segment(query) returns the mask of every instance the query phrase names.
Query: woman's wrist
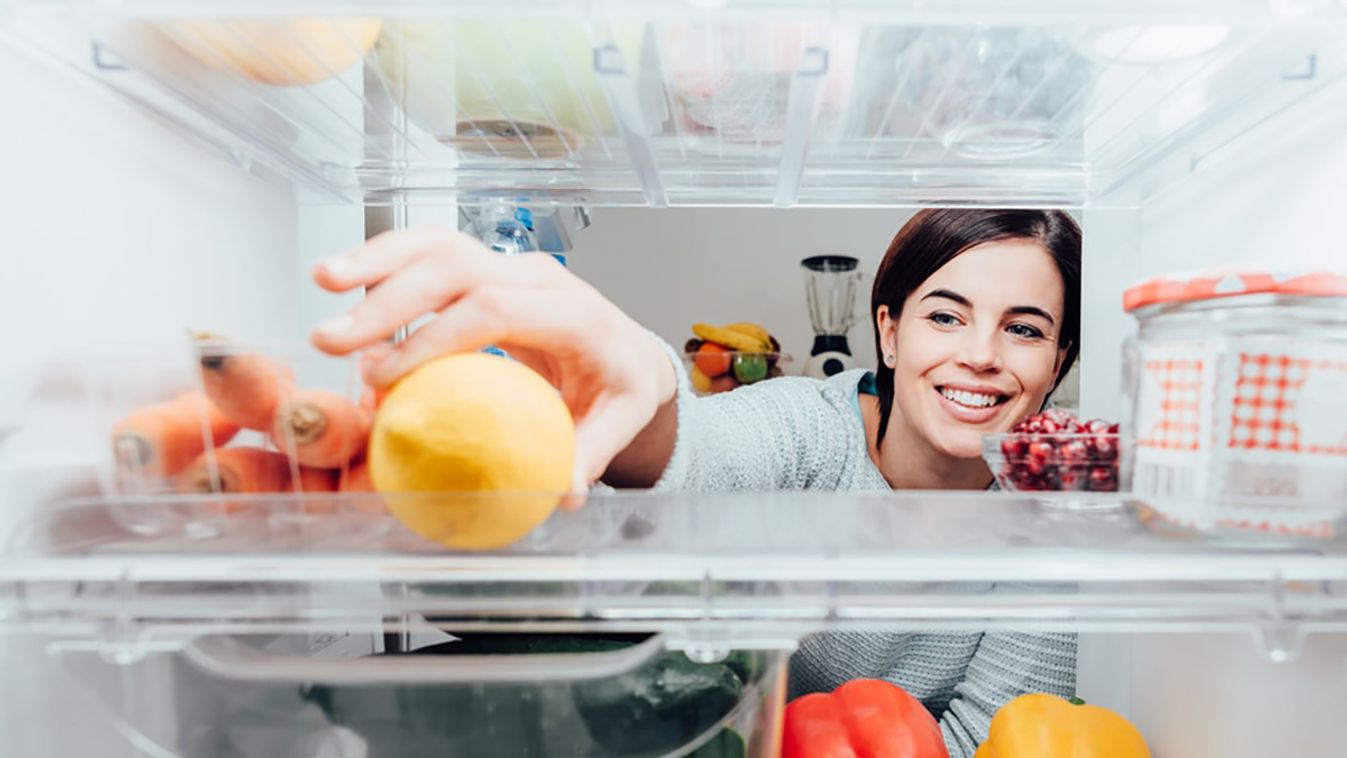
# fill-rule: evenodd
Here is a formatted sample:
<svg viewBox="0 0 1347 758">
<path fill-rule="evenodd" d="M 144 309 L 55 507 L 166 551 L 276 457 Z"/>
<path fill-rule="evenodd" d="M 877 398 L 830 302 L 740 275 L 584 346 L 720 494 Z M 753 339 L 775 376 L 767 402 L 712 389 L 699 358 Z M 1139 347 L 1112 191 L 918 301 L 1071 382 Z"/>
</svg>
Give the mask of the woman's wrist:
<svg viewBox="0 0 1347 758">
<path fill-rule="evenodd" d="M 656 405 L 662 407 L 672 402 L 676 399 L 679 380 L 677 367 L 674 362 L 676 358 L 665 342 L 653 333 L 646 332 L 647 342 L 651 350 L 652 357 L 650 362 L 656 381 L 655 389 Z"/>
</svg>

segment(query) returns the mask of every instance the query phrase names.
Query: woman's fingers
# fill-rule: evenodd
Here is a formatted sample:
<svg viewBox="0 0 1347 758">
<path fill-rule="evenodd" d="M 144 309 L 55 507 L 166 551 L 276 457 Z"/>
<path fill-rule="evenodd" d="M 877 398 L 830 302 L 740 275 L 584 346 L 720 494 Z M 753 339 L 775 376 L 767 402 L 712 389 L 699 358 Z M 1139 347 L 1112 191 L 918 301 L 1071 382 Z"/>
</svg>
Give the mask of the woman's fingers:
<svg viewBox="0 0 1347 758">
<path fill-rule="evenodd" d="M 344 354 L 388 338 L 400 328 L 427 313 L 445 307 L 478 283 L 480 276 L 474 264 L 457 265 L 441 257 L 425 256 L 385 279 L 347 312 L 325 322 L 313 330 L 312 341 L 319 349 L 332 354 Z"/>
<path fill-rule="evenodd" d="M 362 382 L 372 386 L 369 377 L 372 368 L 390 354 L 393 350 L 393 346 L 387 343 L 376 343 L 361 352 L 358 363 L 359 372 Z"/>
<path fill-rule="evenodd" d="M 437 250 L 459 250 L 482 247 L 480 243 L 468 236 L 443 227 L 426 226 L 412 229 L 386 232 L 372 238 L 356 249 L 325 260 L 315 267 L 313 277 L 320 286 L 334 292 L 342 292 L 363 286 L 373 286 L 395 272 L 401 270 L 418 257 Z"/>
<path fill-rule="evenodd" d="M 487 297 L 479 291 L 456 302 L 453 306 L 412 333 L 407 339 L 381 360 L 371 366 L 366 375 L 369 382 L 376 387 L 388 386 L 423 363 L 446 354 L 475 350 L 498 341 L 503 333 L 503 320 L 492 307 L 483 302 Z"/>
<path fill-rule="evenodd" d="M 508 351 L 514 346 L 545 352 L 554 359 L 573 354 L 601 356 L 604 349 L 612 349 L 603 341 L 607 338 L 592 323 L 577 323 L 577 311 L 584 311 L 583 304 L 576 298 L 584 295 L 568 287 L 542 288 L 480 285 L 454 302 L 428 323 L 419 328 L 389 356 L 371 369 L 370 378 L 377 385 L 389 385 L 424 362 L 448 353 L 471 351 L 496 343 Z"/>
<path fill-rule="evenodd" d="M 389 337 L 399 328 L 430 312 L 450 306 L 459 298 L 480 288 L 504 285 L 531 288 L 557 282 L 566 273 L 550 257 L 537 255 L 503 256 L 491 253 L 479 246 L 436 249 L 414 254 L 402 268 L 380 280 L 367 294 L 364 300 L 347 312 L 320 325 L 313 333 L 312 340 L 319 349 L 333 354 L 345 354 Z"/>
</svg>

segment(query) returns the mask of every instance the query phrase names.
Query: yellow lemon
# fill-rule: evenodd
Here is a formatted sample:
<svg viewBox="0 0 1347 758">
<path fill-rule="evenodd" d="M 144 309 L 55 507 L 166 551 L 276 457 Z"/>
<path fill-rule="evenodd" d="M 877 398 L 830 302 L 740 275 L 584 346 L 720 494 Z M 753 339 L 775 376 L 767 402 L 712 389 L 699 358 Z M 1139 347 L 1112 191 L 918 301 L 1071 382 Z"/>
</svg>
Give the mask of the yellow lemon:
<svg viewBox="0 0 1347 758">
<path fill-rule="evenodd" d="M 400 495 L 387 498 L 389 510 L 413 532 L 457 549 L 492 549 L 511 544 L 548 518 L 569 486 L 574 458 L 574 424 L 568 408 L 552 385 L 523 364 L 496 356 L 475 353 L 450 355 L 424 364 L 393 386 L 374 418 L 367 461 L 373 485 L 379 493 L 438 493 L 421 496 Z"/>
<path fill-rule="evenodd" d="M 176 43 L 206 65 L 228 73 L 237 73 L 257 82 L 274 85 L 303 85 L 314 84 L 343 73 L 362 58 L 379 36 L 381 22 L 374 18 L 266 18 L 254 19 L 183 20 L 160 25 Z"/>
</svg>

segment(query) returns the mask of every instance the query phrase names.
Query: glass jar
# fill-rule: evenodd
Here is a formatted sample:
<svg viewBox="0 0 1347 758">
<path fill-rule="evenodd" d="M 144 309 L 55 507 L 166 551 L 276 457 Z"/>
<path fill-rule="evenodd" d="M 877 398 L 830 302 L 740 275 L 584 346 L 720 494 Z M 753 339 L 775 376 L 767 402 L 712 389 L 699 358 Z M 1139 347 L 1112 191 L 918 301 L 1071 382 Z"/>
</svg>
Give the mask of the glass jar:
<svg viewBox="0 0 1347 758">
<path fill-rule="evenodd" d="M 1138 320 L 1138 331 L 1126 346 L 1127 432 L 1134 439 L 1132 489 L 1161 519 L 1198 530 L 1322 538 L 1341 535 L 1347 510 L 1347 277 L 1323 273 L 1284 275 L 1259 272 L 1237 272 L 1154 279 L 1127 290 L 1124 308 Z"/>
</svg>

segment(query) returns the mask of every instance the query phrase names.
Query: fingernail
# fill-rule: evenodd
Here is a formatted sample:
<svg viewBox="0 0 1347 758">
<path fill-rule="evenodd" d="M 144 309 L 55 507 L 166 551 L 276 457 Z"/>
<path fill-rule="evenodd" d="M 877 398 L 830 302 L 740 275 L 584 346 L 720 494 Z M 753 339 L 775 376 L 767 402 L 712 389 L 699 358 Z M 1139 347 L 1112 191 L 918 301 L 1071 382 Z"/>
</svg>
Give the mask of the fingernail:
<svg viewBox="0 0 1347 758">
<path fill-rule="evenodd" d="M 350 268 L 350 260 L 343 256 L 339 256 L 325 260 L 321 264 L 330 275 L 339 276 Z"/>
<path fill-rule="evenodd" d="M 354 324 L 354 318 L 348 314 L 342 314 L 320 324 L 316 330 L 326 334 L 335 336 L 348 331 Z"/>
</svg>

